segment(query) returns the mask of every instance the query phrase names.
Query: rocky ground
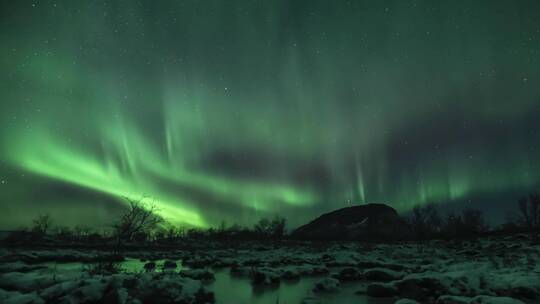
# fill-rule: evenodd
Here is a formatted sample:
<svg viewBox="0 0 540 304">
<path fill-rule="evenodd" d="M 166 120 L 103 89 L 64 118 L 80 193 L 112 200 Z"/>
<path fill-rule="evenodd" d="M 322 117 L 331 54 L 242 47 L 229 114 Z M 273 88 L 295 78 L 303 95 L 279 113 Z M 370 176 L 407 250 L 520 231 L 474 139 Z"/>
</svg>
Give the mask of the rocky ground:
<svg viewBox="0 0 540 304">
<path fill-rule="evenodd" d="M 387 299 L 389 303 L 540 303 L 540 244 L 530 235 L 516 235 L 504 237 L 491 237 L 467 241 L 433 241 L 419 245 L 414 243 L 388 244 L 341 243 L 337 244 L 305 243 L 284 244 L 248 243 L 235 247 L 214 243 L 204 244 L 188 250 L 148 251 L 131 252 L 126 255 L 144 265 L 137 271 L 129 271 L 102 266 L 108 263 L 97 263 L 105 255 L 98 251 L 1 249 L 0 254 L 0 303 L 238 303 L 233 299 L 217 299 L 207 286 L 213 280 L 216 269 L 226 269 L 232 277 L 247 278 L 253 286 L 279 286 L 280 282 L 299 280 L 308 277 L 317 277 L 312 287 L 313 296 L 306 297 L 302 303 L 321 303 L 321 295 L 339 292 L 344 284 L 353 285 L 362 299 L 367 297 Z M 73 270 L 49 266 L 51 261 L 89 263 L 87 268 Z"/>
</svg>

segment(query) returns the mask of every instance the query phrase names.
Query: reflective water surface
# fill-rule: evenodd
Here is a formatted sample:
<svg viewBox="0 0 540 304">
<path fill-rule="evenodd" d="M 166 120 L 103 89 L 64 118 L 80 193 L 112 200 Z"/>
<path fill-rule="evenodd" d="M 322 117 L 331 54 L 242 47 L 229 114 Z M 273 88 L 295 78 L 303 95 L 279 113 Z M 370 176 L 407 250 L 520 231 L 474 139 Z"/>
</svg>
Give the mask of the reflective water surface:
<svg viewBox="0 0 540 304">
<path fill-rule="evenodd" d="M 223 269 L 213 269 L 215 276 L 215 280 L 211 282 L 206 283 L 206 288 L 214 292 L 217 304 L 227 304 L 231 303 L 242 304 L 296 304 L 304 302 L 307 303 L 336 303 L 377 304 L 389 304 L 395 301 L 392 299 L 378 299 L 356 294 L 361 287 L 362 283 L 358 282 L 354 282 L 343 284 L 340 288 L 338 292 L 328 293 L 314 293 L 312 290 L 316 282 L 324 277 L 302 277 L 298 280 L 294 281 L 282 281 L 279 285 L 270 287 L 253 287 L 248 278 L 231 276 L 228 268 Z M 144 265 L 147 263 L 136 259 L 127 259 L 120 264 L 124 272 L 145 272 Z M 77 263 L 47 263 L 47 267 L 54 268 L 58 271 L 77 271 L 82 270 L 89 264 Z M 164 260 L 157 260 L 155 271 L 163 271 Z M 177 261 L 176 272 L 189 267 L 182 266 L 181 262 Z"/>
</svg>

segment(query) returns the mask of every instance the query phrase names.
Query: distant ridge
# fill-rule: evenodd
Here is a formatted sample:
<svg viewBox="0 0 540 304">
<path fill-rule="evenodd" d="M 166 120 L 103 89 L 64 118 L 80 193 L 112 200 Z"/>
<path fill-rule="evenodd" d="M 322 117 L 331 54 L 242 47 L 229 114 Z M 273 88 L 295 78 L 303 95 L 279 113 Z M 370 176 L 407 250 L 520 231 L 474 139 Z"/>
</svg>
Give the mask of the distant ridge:
<svg viewBox="0 0 540 304">
<path fill-rule="evenodd" d="M 292 233 L 293 238 L 309 240 L 397 240 L 409 238 L 410 233 L 405 221 L 398 214 L 396 210 L 389 206 L 384 204 L 365 204 L 340 209 L 324 214 L 305 225 L 301 226 Z"/>
</svg>

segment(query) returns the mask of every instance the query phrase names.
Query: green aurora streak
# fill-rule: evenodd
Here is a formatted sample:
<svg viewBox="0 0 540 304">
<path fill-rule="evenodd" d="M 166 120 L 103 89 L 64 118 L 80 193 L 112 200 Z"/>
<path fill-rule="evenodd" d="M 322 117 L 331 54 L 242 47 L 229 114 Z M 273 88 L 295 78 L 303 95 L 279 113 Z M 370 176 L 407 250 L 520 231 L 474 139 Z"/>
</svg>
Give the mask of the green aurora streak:
<svg viewBox="0 0 540 304">
<path fill-rule="evenodd" d="M 279 213 L 297 225 L 317 214 L 353 203 L 386 202 L 402 212 L 419 203 L 461 201 L 477 194 L 536 189 L 540 183 L 539 123 L 535 120 L 540 111 L 540 24 L 535 13 L 540 8 L 536 1 L 509 2 L 463 1 L 436 4 L 429 1 L 395 1 L 376 3 L 360 1 L 215 1 L 69 2 L 6 2 L 2 2 L 0 116 L 1 200 L 7 211 L 0 216 L 6 226 L 21 225 L 44 208 L 61 219 L 65 205 L 81 205 L 76 222 L 91 223 L 98 216 L 82 206 L 95 203 L 83 195 L 92 191 L 113 198 L 146 196 L 157 204 L 164 216 L 174 223 L 208 227 L 222 221 L 251 223 L 258 218 Z M 57 184 L 86 190 L 67 196 L 54 190 Z M 36 199 L 36 183 L 48 199 Z"/>
</svg>

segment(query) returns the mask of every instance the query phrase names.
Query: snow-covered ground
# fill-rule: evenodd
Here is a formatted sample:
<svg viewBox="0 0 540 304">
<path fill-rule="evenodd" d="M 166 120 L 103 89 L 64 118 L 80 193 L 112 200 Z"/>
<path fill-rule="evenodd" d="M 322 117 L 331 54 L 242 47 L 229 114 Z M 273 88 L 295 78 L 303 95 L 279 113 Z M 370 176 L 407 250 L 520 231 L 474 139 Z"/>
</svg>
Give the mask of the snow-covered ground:
<svg viewBox="0 0 540 304">
<path fill-rule="evenodd" d="M 540 245 L 531 236 L 516 235 L 508 237 L 493 237 L 470 241 L 434 241 L 420 245 L 412 243 L 398 244 L 384 244 L 344 243 L 327 245 L 320 243 L 249 243 L 227 248 L 222 244 L 210 243 L 186 250 L 128 252 L 128 259 L 120 263 L 120 273 L 110 273 L 94 266 L 103 254 L 97 251 L 0 249 L 0 303 L 283 303 L 442 303 L 540 303 Z"/>
</svg>

